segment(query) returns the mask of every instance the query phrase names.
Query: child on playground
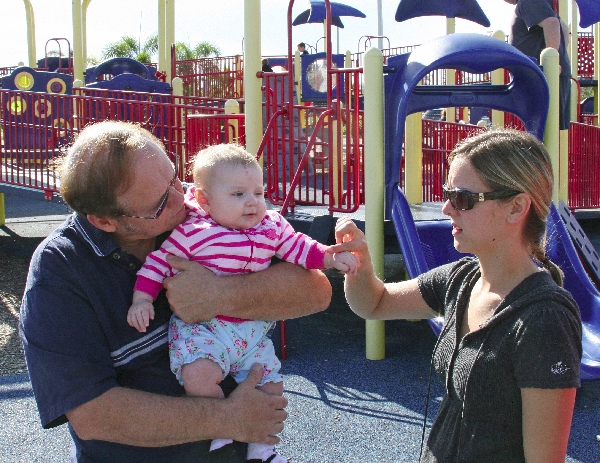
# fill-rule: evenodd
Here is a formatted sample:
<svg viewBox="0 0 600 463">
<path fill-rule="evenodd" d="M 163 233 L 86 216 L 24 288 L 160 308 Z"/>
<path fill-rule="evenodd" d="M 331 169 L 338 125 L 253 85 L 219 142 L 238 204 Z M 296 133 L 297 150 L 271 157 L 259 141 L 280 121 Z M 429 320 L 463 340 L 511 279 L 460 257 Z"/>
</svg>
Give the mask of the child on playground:
<svg viewBox="0 0 600 463">
<path fill-rule="evenodd" d="M 163 279 L 174 274 L 166 259 L 166 255 L 174 255 L 199 262 L 218 275 L 227 275 L 261 271 L 268 267 L 273 256 L 312 269 L 335 268 L 344 273 L 354 273 L 358 266 L 358 259 L 350 252 L 328 253 L 328 248 L 305 235 L 294 231 L 289 223 L 277 212 L 266 210 L 262 171 L 255 157 L 238 145 L 226 144 L 213 146 L 199 152 L 194 160 L 193 171 L 194 186 L 186 191 L 185 202 L 188 218 L 171 233 L 159 250 L 149 254 L 144 265 L 137 275 L 132 304 L 127 315 L 128 324 L 143 333 L 154 315 L 152 302 L 161 290 Z M 263 364 L 263 377 L 257 388 L 270 395 L 283 395 L 282 377 L 279 373 L 280 363 L 275 354 L 274 347 L 267 333 L 275 323 L 271 321 L 246 320 L 220 316 L 205 323 L 187 324 L 173 314 L 169 330 L 169 347 L 171 368 L 189 395 L 224 398 L 219 384 L 229 374 L 239 383 L 245 379 L 252 365 L 257 362 Z M 247 457 L 248 461 L 282 463 L 288 460 L 277 455 L 272 444 L 249 443 Z M 230 439 L 214 439 L 211 445 L 211 451 L 232 443 Z"/>
</svg>

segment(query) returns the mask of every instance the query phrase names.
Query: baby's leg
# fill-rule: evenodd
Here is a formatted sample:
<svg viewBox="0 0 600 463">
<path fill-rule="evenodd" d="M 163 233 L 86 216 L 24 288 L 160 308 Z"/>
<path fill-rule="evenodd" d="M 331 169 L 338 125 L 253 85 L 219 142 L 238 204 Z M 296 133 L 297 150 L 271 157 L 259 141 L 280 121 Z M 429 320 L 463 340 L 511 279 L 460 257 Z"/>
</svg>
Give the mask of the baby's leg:
<svg viewBox="0 0 600 463">
<path fill-rule="evenodd" d="M 268 461 L 271 463 L 287 463 L 287 459 L 276 454 L 274 446 L 272 445 L 256 443 L 249 443 L 248 447 L 247 458 L 248 461 Z M 267 382 L 261 386 L 257 386 L 258 389 L 267 394 L 272 395 L 283 395 L 283 381 L 277 382 Z"/>
<path fill-rule="evenodd" d="M 223 390 L 219 386 L 223 378 L 223 373 L 220 366 L 212 360 L 205 358 L 199 358 L 191 363 L 185 364 L 182 368 L 181 376 L 182 382 L 186 391 L 187 395 L 207 397 L 218 398 L 224 398 Z"/>
<path fill-rule="evenodd" d="M 222 381 L 223 373 L 220 366 L 212 360 L 204 358 L 200 358 L 182 367 L 181 378 L 187 395 L 217 398 L 224 398 L 224 393 L 219 385 Z M 210 451 L 216 450 L 233 442 L 231 439 L 215 439 L 211 442 Z"/>
</svg>

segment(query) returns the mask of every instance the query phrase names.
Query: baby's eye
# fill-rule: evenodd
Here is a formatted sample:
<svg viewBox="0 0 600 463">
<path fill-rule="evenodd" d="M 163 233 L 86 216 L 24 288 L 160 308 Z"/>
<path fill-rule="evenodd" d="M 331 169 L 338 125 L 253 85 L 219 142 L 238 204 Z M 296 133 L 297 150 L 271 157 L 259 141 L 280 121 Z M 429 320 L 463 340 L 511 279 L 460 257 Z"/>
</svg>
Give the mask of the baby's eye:
<svg viewBox="0 0 600 463">
<path fill-rule="evenodd" d="M 261 191 L 254 194 L 258 197 L 263 197 L 264 195 L 264 191 Z"/>
<path fill-rule="evenodd" d="M 242 197 L 243 195 L 243 193 L 241 192 L 236 192 L 232 194 L 237 197 Z"/>
</svg>

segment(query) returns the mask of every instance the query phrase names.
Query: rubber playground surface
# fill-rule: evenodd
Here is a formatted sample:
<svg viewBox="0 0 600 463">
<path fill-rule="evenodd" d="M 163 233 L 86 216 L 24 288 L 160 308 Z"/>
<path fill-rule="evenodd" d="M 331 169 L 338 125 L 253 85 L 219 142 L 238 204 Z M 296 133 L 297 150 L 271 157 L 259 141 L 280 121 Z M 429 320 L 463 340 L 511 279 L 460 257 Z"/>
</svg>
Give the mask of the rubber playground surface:
<svg viewBox="0 0 600 463">
<path fill-rule="evenodd" d="M 342 278 L 337 272 L 329 272 L 334 292 L 331 306 L 323 313 L 287 322 L 288 358 L 283 363 L 285 394 L 289 401 L 287 410 L 289 415 L 278 452 L 294 462 L 418 462 L 429 378 L 429 361 L 435 337 L 427 322 L 394 321 L 386 323 L 386 359 L 378 361 L 366 361 L 364 353 L 365 324 L 363 320 L 351 313 L 344 301 Z M 28 375 L 0 376 L 0 462 L 65 462 L 69 460 L 70 438 L 65 425 L 48 431 L 41 428 Z M 0 228 L 0 258 L 10 257 L 10 253 L 29 253 L 38 242 L 63 220 L 68 211 L 56 198 L 51 202 L 44 201 L 42 193 L 13 188 L 2 185 L 0 191 L 5 193 L 6 211 L 6 225 Z M 600 463 L 600 381 L 584 382 L 578 393 L 569 446 L 567 462 Z M 443 394 L 442 384 L 434 377 L 431 382 L 430 400 L 426 432 L 429 428 Z M 386 276 L 398 278 L 404 270 L 398 255 L 387 255 L 386 260 Z M 597 248 L 598 240 L 591 240 Z"/>
</svg>

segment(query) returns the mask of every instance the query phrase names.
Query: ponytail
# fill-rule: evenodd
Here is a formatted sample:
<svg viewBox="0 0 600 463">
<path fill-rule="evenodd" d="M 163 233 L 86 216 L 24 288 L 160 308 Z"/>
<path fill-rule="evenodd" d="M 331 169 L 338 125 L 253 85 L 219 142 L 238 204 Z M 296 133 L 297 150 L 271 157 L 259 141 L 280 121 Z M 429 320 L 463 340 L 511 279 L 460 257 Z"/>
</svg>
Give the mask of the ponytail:
<svg viewBox="0 0 600 463">
<path fill-rule="evenodd" d="M 532 254 L 535 259 L 547 270 L 548 270 L 551 276 L 555 283 L 561 287 L 563 287 L 564 281 L 564 275 L 562 271 L 559 266 L 554 263 L 547 257 L 543 248 L 537 245 L 532 246 Z"/>
</svg>

